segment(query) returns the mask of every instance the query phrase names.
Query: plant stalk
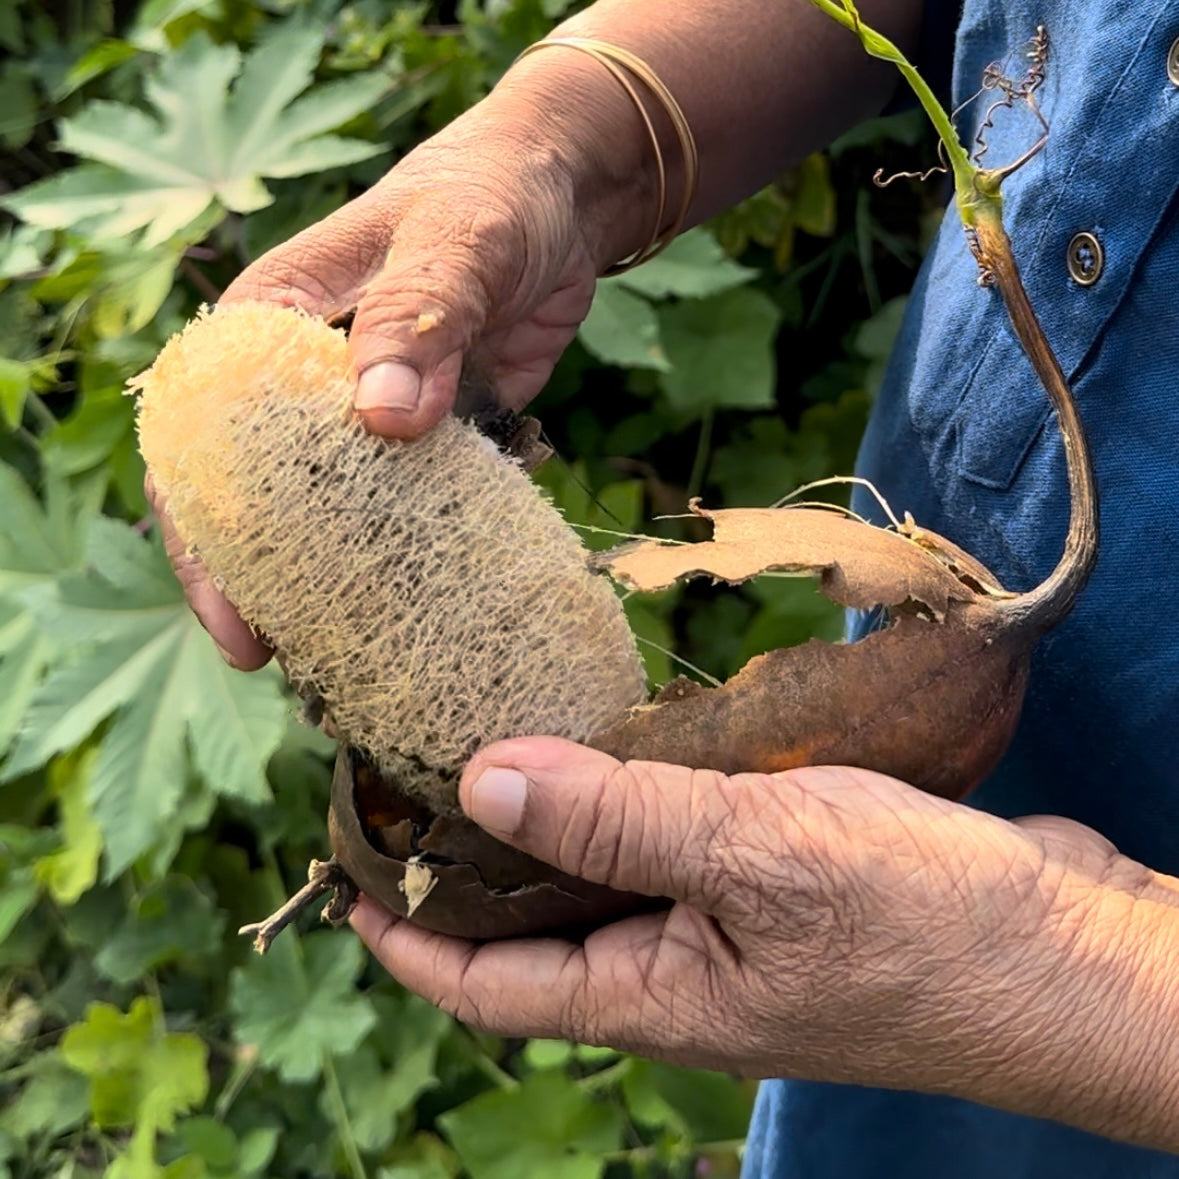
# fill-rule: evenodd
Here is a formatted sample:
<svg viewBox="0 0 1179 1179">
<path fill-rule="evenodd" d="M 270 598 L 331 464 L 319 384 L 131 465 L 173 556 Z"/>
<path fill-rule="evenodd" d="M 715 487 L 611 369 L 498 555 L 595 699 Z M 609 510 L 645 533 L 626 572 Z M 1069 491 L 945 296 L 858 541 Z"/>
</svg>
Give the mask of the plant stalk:
<svg viewBox="0 0 1179 1179">
<path fill-rule="evenodd" d="M 893 43 L 863 23 L 853 0 L 810 0 L 815 6 L 855 34 L 868 54 L 895 64 L 907 81 L 939 134 L 954 181 L 957 208 L 985 281 L 998 289 L 1015 333 L 1056 411 L 1065 452 L 1070 499 L 1070 522 L 1062 555 L 1053 571 L 1038 587 L 997 604 L 1006 615 L 1036 634 L 1048 630 L 1068 613 L 1096 564 L 1099 538 L 1098 496 L 1092 459 L 1078 410 L 1059 363 L 1045 335 L 1024 288 L 1002 220 L 1001 182 L 1039 150 L 1043 141 L 1006 169 L 980 169 L 959 139 L 951 118 L 917 70 Z"/>
<path fill-rule="evenodd" d="M 998 215 L 981 217 L 975 224 L 977 255 L 1003 299 L 1011 324 L 1056 412 L 1065 453 L 1070 499 L 1070 520 L 1063 553 L 1051 574 L 1035 588 L 998 606 L 1037 634 L 1050 629 L 1068 613 L 1097 563 L 1099 540 L 1098 494 L 1091 455 L 1077 407 L 1059 363 L 1046 338 L 1019 275 L 1009 239 Z"/>
</svg>

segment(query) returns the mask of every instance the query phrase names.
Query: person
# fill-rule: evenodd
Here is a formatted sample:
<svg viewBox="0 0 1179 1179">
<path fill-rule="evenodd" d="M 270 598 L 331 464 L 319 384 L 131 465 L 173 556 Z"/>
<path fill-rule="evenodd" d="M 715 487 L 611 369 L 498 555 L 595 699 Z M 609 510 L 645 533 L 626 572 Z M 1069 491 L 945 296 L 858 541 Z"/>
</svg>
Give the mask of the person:
<svg viewBox="0 0 1179 1179">
<path fill-rule="evenodd" d="M 952 59 L 955 102 L 971 96 L 988 62 L 1015 55 L 1042 24 L 1051 45 L 1039 101 L 1052 130 L 1047 146 L 1006 184 L 1006 219 L 1031 297 L 1076 392 L 1092 441 L 1102 496 L 1102 559 L 1073 614 L 1038 647 L 1021 729 L 1007 758 L 966 807 L 872 773 L 833 766 L 728 778 L 683 767 L 629 763 L 550 737 L 517 738 L 482 749 L 461 779 L 463 808 L 499 838 L 587 879 L 674 898 L 674 908 L 609 925 L 578 945 L 548 938 L 477 946 L 425 932 L 362 902 L 352 924 L 393 976 L 466 1022 L 510 1036 L 566 1037 L 778 1081 L 763 1083 L 744 1163 L 747 1178 L 896 1176 L 1179 1177 L 1179 879 L 1179 690 L 1179 623 L 1171 604 L 1177 565 L 1175 433 L 1179 414 L 1179 6 L 1169 3 L 988 0 L 861 0 L 863 17 L 932 69 Z M 417 437 L 449 411 L 463 357 L 473 353 L 513 408 L 535 396 L 590 305 L 596 276 L 649 241 L 659 185 L 646 126 L 616 77 L 589 55 L 552 45 L 517 62 L 487 99 L 406 157 L 375 188 L 256 262 L 234 282 L 225 299 L 263 298 L 327 313 L 358 305 L 350 340 L 359 375 L 354 405 L 372 430 L 391 437 Z M 1042 393 L 950 215 L 923 269 L 862 449 L 861 470 L 897 505 L 975 554 L 1011 589 L 1034 585 L 1057 561 L 1068 511 L 1061 446 Z M 687 223 L 706 219 L 893 99 L 897 76 L 805 0 L 598 1 L 556 32 L 620 45 L 643 59 L 680 102 L 699 148 L 700 176 Z M 195 609 L 238 667 L 259 667 L 270 654 L 182 553 L 174 553 Z M 1011 111 L 988 131 L 989 163 L 1018 158 L 1039 130 Z M 659 103 L 650 102 L 672 208 L 686 185 L 684 156 Z M 968 143 L 984 120 L 989 103 L 976 101 L 958 117 Z"/>
</svg>

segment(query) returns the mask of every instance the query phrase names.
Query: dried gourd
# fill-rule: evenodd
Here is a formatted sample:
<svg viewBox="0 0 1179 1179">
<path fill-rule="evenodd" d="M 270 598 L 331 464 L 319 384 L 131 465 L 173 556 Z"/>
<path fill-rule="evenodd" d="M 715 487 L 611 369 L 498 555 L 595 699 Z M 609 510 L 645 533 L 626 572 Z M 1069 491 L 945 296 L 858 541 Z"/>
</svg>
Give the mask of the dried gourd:
<svg viewBox="0 0 1179 1179">
<path fill-rule="evenodd" d="M 857 644 L 810 643 L 757 657 L 725 684 L 711 689 L 679 678 L 646 703 L 639 662 L 615 594 L 589 567 L 589 556 L 513 460 L 456 418 L 414 443 L 389 443 L 367 435 L 349 409 L 354 380 L 343 334 L 295 310 L 259 305 L 236 306 L 196 319 L 139 379 L 141 448 L 178 531 L 250 623 L 272 641 L 295 689 L 321 698 L 341 737 L 329 818 L 334 860 L 313 863 L 308 887 L 256 931 L 261 949 L 308 900 L 335 889 L 329 919 L 343 919 L 358 887 L 394 911 L 439 931 L 486 939 L 597 922 L 652 902 L 570 878 L 496 841 L 457 812 L 454 783 L 473 751 L 500 737 L 545 733 L 583 740 L 618 757 L 668 761 L 732 773 L 838 762 L 882 771 L 946 797 L 961 798 L 1001 758 L 1018 720 L 1033 644 L 1069 610 L 1097 560 L 1097 504 L 1093 472 L 1076 406 L 1024 292 L 1000 218 L 999 185 L 1016 166 L 986 171 L 970 163 L 930 92 L 916 88 L 943 134 L 963 220 L 985 284 L 997 286 L 1016 332 L 1056 410 L 1067 460 L 1072 515 L 1062 559 L 1040 587 L 1010 594 L 970 555 L 910 522 L 890 531 L 825 510 L 807 507 L 698 513 L 713 524 L 713 539 L 690 546 L 641 541 L 596 561 L 631 589 L 654 590 L 693 574 L 736 583 L 769 569 L 814 575 L 825 595 L 842 605 L 881 612 L 881 627 Z M 913 70 L 893 46 L 863 26 L 853 4 L 814 1 L 860 36 L 868 50 Z M 1035 107 L 1031 81 L 1010 92 Z"/>
</svg>

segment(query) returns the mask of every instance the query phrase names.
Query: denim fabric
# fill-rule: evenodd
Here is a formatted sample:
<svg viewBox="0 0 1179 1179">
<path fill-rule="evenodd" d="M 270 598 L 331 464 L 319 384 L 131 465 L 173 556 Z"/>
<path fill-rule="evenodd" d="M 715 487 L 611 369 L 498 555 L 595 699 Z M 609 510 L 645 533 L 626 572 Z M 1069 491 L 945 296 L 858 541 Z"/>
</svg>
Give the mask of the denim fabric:
<svg viewBox="0 0 1179 1179">
<path fill-rule="evenodd" d="M 999 769 L 969 801 L 1002 816 L 1049 813 L 1072 817 L 1105 833 L 1122 851 L 1157 869 L 1179 875 L 1179 611 L 1174 610 L 1179 564 L 1179 90 L 1167 77 L 1168 50 L 1179 34 L 1179 0 L 966 0 L 955 47 L 955 103 L 973 94 L 984 66 L 1018 52 L 1040 23 L 1047 27 L 1052 49 L 1040 102 L 1052 128 L 1048 147 L 1005 185 L 1007 224 L 1029 293 L 1077 396 L 1093 448 L 1101 492 L 1102 544 L 1098 569 L 1071 616 L 1037 648 L 1027 702 L 1015 743 Z M 1059 558 L 1068 515 L 1064 460 L 1053 414 L 1005 320 L 997 293 L 976 286 L 976 269 L 951 212 L 921 275 L 861 453 L 860 472 L 875 482 L 893 505 L 977 555 L 1010 589 L 1027 589 L 1047 574 Z M 1179 1179 L 1179 1160 L 947 1098 L 804 1083 L 768 1082 L 761 1089 L 743 1172 L 745 1179 L 1056 1179 Z M 989 136 L 991 166 L 1017 158 L 1038 135 L 1028 114 L 1004 111 Z M 1094 286 L 1081 287 L 1068 276 L 1067 245 L 1078 231 L 1093 232 L 1105 248 L 1105 269 Z M 973 135 L 986 107 L 978 102 L 962 115 L 961 128 Z"/>
</svg>

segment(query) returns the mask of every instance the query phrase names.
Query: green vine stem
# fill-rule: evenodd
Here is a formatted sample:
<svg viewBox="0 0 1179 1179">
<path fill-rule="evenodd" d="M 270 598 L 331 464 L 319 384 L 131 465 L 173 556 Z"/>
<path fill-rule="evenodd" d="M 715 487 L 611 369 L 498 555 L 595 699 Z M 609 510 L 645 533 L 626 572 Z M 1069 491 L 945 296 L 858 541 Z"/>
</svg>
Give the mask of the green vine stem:
<svg viewBox="0 0 1179 1179">
<path fill-rule="evenodd" d="M 869 55 L 894 64 L 908 82 L 939 135 L 954 183 L 957 209 L 981 272 L 980 282 L 998 288 L 1014 331 L 1056 411 L 1065 451 L 1070 497 L 1070 520 L 1063 553 L 1056 567 L 1039 586 L 998 605 L 1019 624 L 1038 634 L 1050 628 L 1068 613 L 1096 563 L 1099 538 L 1097 487 L 1091 457 L 1079 413 L 1059 363 L 1043 331 L 1023 285 L 1002 217 L 1001 182 L 1036 153 L 1043 141 L 1010 166 L 985 170 L 975 163 L 960 141 L 952 120 L 927 83 L 895 44 L 863 23 L 853 0 L 810 0 L 812 4 L 855 34 Z"/>
</svg>

